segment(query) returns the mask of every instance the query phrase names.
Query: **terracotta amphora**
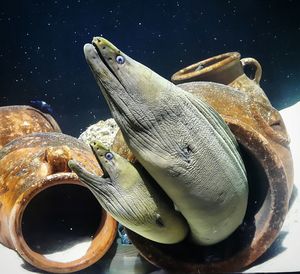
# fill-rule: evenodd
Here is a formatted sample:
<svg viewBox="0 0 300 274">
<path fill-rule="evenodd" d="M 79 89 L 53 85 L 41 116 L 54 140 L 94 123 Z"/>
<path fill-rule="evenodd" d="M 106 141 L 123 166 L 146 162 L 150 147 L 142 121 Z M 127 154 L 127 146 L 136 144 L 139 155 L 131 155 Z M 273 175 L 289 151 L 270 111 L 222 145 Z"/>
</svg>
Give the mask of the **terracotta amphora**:
<svg viewBox="0 0 300 274">
<path fill-rule="evenodd" d="M 116 221 L 104 211 L 89 190 L 83 186 L 78 178 L 68 167 L 68 160 L 74 159 L 82 163 L 87 169 L 96 174 L 101 175 L 101 170 L 89 146 L 74 138 L 60 133 L 34 133 L 16 139 L 5 145 L 0 151 L 0 242 L 6 246 L 17 251 L 22 258 L 32 265 L 36 267 L 52 273 L 65 273 L 77 271 L 87 267 L 100 259 L 106 252 L 114 241 L 116 232 Z M 74 256 L 67 251 L 70 245 L 79 245 L 84 240 L 86 246 L 83 252 Z"/>
</svg>

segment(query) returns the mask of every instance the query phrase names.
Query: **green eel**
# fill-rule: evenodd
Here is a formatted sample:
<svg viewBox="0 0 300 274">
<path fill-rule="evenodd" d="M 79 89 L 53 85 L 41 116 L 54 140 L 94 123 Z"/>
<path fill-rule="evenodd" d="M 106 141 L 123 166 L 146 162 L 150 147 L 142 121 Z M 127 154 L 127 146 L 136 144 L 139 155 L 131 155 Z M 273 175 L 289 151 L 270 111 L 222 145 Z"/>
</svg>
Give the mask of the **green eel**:
<svg viewBox="0 0 300 274">
<path fill-rule="evenodd" d="M 243 221 L 247 207 L 248 195 L 248 185 L 245 168 L 238 149 L 238 145 L 233 135 L 224 121 L 214 109 L 200 99 L 185 91 L 125 54 L 107 40 L 101 37 L 94 37 L 92 44 L 84 45 L 84 53 L 87 61 L 115 119 L 121 130 L 127 144 L 139 162 L 155 180 L 171 199 L 187 221 L 191 232 L 191 238 L 196 244 L 205 245 L 210 245 L 220 242 L 234 232 Z"/>
<path fill-rule="evenodd" d="M 136 167 L 119 155 L 103 146 L 100 142 L 95 141 L 91 143 L 92 149 L 104 173 L 102 177 L 90 173 L 74 160 L 69 160 L 69 167 L 77 174 L 80 179 L 93 193 L 103 208 L 107 211 L 118 221 L 126 227 L 148 239 L 161 243 L 168 244 L 173 244 L 181 241 L 185 238 L 189 231 L 188 225 L 183 217 L 179 212 L 175 210 L 172 201 L 152 181 L 153 179 L 140 167 Z"/>
</svg>

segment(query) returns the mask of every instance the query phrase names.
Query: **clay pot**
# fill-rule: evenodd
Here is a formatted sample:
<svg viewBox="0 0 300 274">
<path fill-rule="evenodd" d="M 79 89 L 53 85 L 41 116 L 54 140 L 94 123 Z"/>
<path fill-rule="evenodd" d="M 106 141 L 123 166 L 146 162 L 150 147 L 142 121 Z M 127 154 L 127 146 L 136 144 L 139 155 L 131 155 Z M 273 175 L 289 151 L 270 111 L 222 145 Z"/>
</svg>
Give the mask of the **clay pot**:
<svg viewBox="0 0 300 274">
<path fill-rule="evenodd" d="M 48 114 L 44 113 L 39 110 L 29 106 L 21 106 L 8 106 L 0 107 L 0 149 L 6 144 L 14 139 L 27 134 L 38 132 L 59 132 L 61 131 L 58 125 L 52 116 Z"/>
<path fill-rule="evenodd" d="M 132 242 L 146 259 L 155 265 L 173 272 L 186 273 L 238 271 L 250 265 L 266 251 L 274 241 L 279 233 L 287 213 L 289 201 L 293 187 L 293 165 L 289 145 L 289 139 L 284 124 L 278 111 L 272 107 L 269 103 L 263 104 L 261 99 L 254 100 L 254 95 L 220 84 L 194 82 L 178 85 L 183 89 L 201 98 L 216 110 L 230 127 L 240 145 L 241 152 L 247 171 L 249 187 L 249 198 L 247 212 L 243 223 L 229 238 L 213 246 L 196 246 L 186 240 L 175 245 L 165 245 L 156 243 L 146 239 L 129 230 L 126 231 Z M 118 132 L 113 149 L 132 160 L 133 155 L 121 145 L 125 146 L 121 133 Z"/>
<path fill-rule="evenodd" d="M 277 150 L 281 151 L 283 147 L 288 147 L 289 139 L 284 123 L 280 114 L 271 104 L 264 91 L 259 85 L 262 74 L 262 69 L 260 64 L 255 58 L 246 58 L 240 59 L 240 53 L 236 52 L 229 52 L 206 59 L 182 69 L 172 75 L 171 80 L 177 84 L 184 83 L 183 89 L 187 88 L 191 92 L 199 96 L 210 104 L 222 115 L 237 117 L 237 113 L 258 120 L 259 130 L 255 125 L 254 129 L 263 134 L 272 144 Z M 225 97 L 216 91 L 210 92 L 198 89 L 191 84 L 186 83 L 199 81 L 214 82 L 230 86 L 248 95 L 244 98 L 233 99 L 234 96 L 243 97 L 243 95 L 237 95 L 229 94 L 225 96 L 229 104 L 225 106 L 219 99 Z M 293 177 L 292 160 L 289 153 L 288 157 L 283 160 L 287 173 L 289 185 L 292 185 Z M 245 66 L 249 66 L 254 69 L 255 74 L 253 79 L 248 78 L 244 71 Z M 246 101 L 250 104 L 253 110 L 249 111 L 249 106 L 246 106 Z M 234 107 L 234 111 L 229 109 L 229 105 Z M 239 108 L 247 108 L 241 111 Z M 248 120 L 244 124 L 251 123 Z M 235 103 L 230 101 L 235 99 Z M 238 103 L 239 99 L 243 103 Z M 202 92 L 206 93 L 203 96 Z M 285 150 L 283 154 L 285 157 Z M 213 98 L 215 96 L 219 98 Z M 292 188 L 290 187 L 290 193 Z"/>
<path fill-rule="evenodd" d="M 76 175 L 70 171 L 67 164 L 70 159 L 75 159 L 80 162 L 93 173 L 101 175 L 98 163 L 89 147 L 75 138 L 59 133 L 36 133 L 16 139 L 5 146 L 0 151 L 0 242 L 9 248 L 14 249 L 29 263 L 36 267 L 52 273 L 64 273 L 77 271 L 87 267 L 101 258 L 109 248 L 114 240 L 116 231 L 116 221 L 102 209 L 97 201 L 88 189 L 83 186 Z M 63 245 L 80 244 L 83 240 L 87 241 L 85 251 L 78 257 L 67 260 L 72 254 L 63 251 Z M 45 254 L 56 252 L 55 258 Z"/>
<path fill-rule="evenodd" d="M 262 71 L 261 66 L 257 60 L 253 58 L 244 58 L 240 60 L 240 53 L 236 52 L 229 52 L 203 60 L 184 68 L 172 75 L 171 80 L 176 84 L 197 81 L 203 81 L 214 82 L 228 85 L 243 91 L 254 97 L 252 99 L 263 104 L 270 104 L 269 100 L 259 85 L 261 79 Z M 244 71 L 245 66 L 249 66 L 253 68 L 255 72 L 255 75 L 253 79 L 248 78 Z"/>
</svg>

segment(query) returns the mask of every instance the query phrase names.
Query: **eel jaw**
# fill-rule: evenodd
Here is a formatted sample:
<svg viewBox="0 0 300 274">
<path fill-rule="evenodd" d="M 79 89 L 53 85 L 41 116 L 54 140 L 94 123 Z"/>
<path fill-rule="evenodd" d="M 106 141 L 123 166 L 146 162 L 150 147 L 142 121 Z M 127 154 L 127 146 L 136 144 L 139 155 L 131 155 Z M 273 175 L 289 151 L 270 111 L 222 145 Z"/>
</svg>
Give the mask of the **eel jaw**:
<svg viewBox="0 0 300 274">
<path fill-rule="evenodd" d="M 99 165 L 103 172 L 102 178 L 106 179 L 110 178 L 110 176 L 108 172 L 104 166 L 101 161 L 98 157 L 98 156 L 94 150 L 93 146 L 91 144 L 90 146 L 95 157 L 96 158 Z"/>
<path fill-rule="evenodd" d="M 86 185 L 90 188 L 97 192 L 103 188 L 105 189 L 105 188 L 107 184 L 112 185 L 112 182 L 110 178 L 111 177 L 105 178 L 102 176 L 98 176 L 88 171 L 83 167 L 75 160 L 72 159 L 68 161 L 68 165 L 71 170 L 75 173 L 76 173 L 80 180 Z"/>
<path fill-rule="evenodd" d="M 113 80 L 118 81 L 121 85 L 121 82 L 111 65 L 110 66 L 109 62 L 115 62 L 115 58 L 119 53 L 120 55 L 120 50 L 118 49 L 112 44 L 107 40 L 101 37 L 94 37 L 91 44 L 89 43 L 85 44 L 84 47 L 84 53 L 87 61 L 93 72 L 97 72 L 97 67 L 98 65 L 106 77 L 113 78 L 110 80 Z M 101 47 L 102 48 L 105 49 L 105 52 L 101 52 Z M 109 50 L 109 52 L 106 51 Z"/>
<path fill-rule="evenodd" d="M 112 69 L 102 60 L 104 59 L 99 56 L 103 56 L 98 48 L 92 44 L 88 43 L 84 45 L 84 52 L 85 58 L 90 68 L 101 91 L 112 113 L 116 120 L 117 120 L 115 116 L 121 115 L 118 113 L 122 113 L 125 106 L 123 100 L 119 98 L 119 94 L 125 94 L 127 93 L 125 88 L 120 81 L 116 76 Z"/>
<path fill-rule="evenodd" d="M 119 81 L 115 74 L 101 53 L 101 52 L 97 46 L 93 43 L 93 44 L 88 43 L 86 44 L 85 44 L 83 49 L 86 60 L 91 69 L 94 74 L 98 75 L 102 75 L 106 77 L 110 81 L 115 81 L 119 82 Z"/>
<path fill-rule="evenodd" d="M 95 41 L 98 39 L 94 38 L 92 42 L 92 44 L 94 47 L 96 51 L 97 52 L 100 59 L 105 67 L 113 74 L 116 79 L 120 82 L 117 75 L 116 74 L 112 69 L 105 58 L 104 57 L 100 50 L 98 45 Z"/>
</svg>

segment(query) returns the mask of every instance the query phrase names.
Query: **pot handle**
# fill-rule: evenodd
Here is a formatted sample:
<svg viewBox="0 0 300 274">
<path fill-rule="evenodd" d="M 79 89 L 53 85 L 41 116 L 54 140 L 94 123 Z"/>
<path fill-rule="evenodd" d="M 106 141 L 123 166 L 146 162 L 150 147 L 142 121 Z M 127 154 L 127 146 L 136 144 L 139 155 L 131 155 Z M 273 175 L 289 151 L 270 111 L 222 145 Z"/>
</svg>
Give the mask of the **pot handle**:
<svg viewBox="0 0 300 274">
<path fill-rule="evenodd" d="M 248 65 L 251 66 L 255 68 L 255 75 L 253 80 L 254 80 L 258 85 L 261 79 L 262 73 L 262 69 L 260 64 L 256 59 L 249 57 L 248 58 L 244 58 L 240 60 L 242 64 L 243 68 L 244 67 Z"/>
</svg>

